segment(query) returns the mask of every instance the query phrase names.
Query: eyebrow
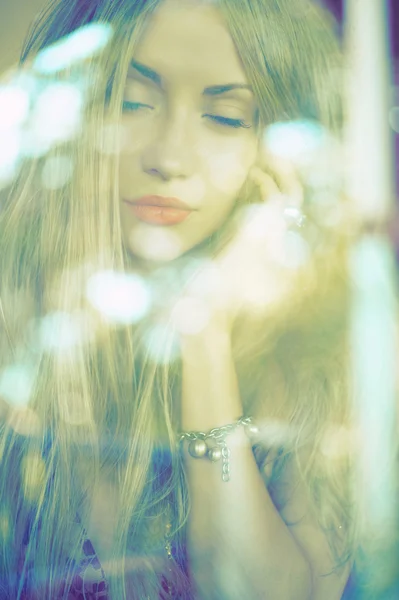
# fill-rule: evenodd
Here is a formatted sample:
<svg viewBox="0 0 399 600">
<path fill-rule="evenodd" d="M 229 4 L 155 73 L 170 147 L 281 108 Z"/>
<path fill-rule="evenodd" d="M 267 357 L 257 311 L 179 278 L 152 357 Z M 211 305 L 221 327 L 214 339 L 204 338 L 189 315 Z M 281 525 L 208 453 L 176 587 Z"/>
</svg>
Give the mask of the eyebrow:
<svg viewBox="0 0 399 600">
<path fill-rule="evenodd" d="M 212 86 L 205 88 L 202 94 L 208 96 L 213 96 L 220 95 L 233 90 L 240 89 L 245 89 L 250 91 L 253 93 L 252 87 L 250 85 L 238 83 L 231 83 L 233 84 L 228 84 Z M 162 88 L 163 84 L 162 77 L 155 71 L 147 66 L 132 60 L 130 66 L 137 71 L 144 77 L 154 82 L 158 86 Z"/>
</svg>

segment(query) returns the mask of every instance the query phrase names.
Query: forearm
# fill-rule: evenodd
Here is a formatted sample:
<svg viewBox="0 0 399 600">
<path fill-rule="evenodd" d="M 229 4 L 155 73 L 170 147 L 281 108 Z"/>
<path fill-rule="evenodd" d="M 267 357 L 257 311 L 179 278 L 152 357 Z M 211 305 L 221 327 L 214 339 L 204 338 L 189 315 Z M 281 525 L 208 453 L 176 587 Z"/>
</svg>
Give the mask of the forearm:
<svg viewBox="0 0 399 600">
<path fill-rule="evenodd" d="M 205 459 L 194 459 L 188 455 L 185 444 L 185 464 L 191 501 L 191 510 L 188 528 L 188 550 L 191 575 L 198 591 L 197 600 L 234 600 L 245 597 L 249 600 L 309 600 L 311 596 L 311 580 L 310 567 L 275 507 L 260 474 L 252 451 L 250 441 L 241 427 L 226 440 L 231 451 L 230 462 L 230 482 L 222 482 L 220 462 L 213 463 Z M 185 343 L 182 350 L 183 372 L 182 405 L 182 429 L 206 431 L 216 426 L 234 422 L 242 413 L 242 409 L 229 337 L 214 333 Z"/>
</svg>

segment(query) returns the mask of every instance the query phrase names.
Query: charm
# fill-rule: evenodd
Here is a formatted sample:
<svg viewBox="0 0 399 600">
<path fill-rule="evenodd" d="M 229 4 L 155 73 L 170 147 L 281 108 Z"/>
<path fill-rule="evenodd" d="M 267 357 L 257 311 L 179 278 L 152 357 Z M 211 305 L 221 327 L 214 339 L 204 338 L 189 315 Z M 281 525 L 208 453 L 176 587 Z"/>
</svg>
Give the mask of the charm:
<svg viewBox="0 0 399 600">
<path fill-rule="evenodd" d="M 217 447 L 210 448 L 208 451 L 207 455 L 209 459 L 213 462 L 215 462 L 221 459 L 222 455 L 222 451 L 221 448 Z"/>
<path fill-rule="evenodd" d="M 207 452 L 208 449 L 205 441 L 200 439 L 198 439 L 191 442 L 190 443 L 188 447 L 188 451 L 190 455 L 194 458 L 201 458 L 205 456 Z"/>
</svg>

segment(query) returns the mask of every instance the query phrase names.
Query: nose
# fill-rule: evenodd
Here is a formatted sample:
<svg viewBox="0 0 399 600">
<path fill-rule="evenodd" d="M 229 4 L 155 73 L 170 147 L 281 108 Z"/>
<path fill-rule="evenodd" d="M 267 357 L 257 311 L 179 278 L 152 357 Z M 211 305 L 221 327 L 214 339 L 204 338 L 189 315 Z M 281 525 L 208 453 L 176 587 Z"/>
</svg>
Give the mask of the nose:
<svg viewBox="0 0 399 600">
<path fill-rule="evenodd" d="M 163 180 L 180 179 L 188 178 L 193 172 L 195 164 L 193 149 L 193 140 L 190 139 L 190 133 L 188 123 L 188 111 L 183 108 L 175 110 L 173 114 L 167 114 L 163 117 L 159 117 L 154 136 L 146 147 L 142 155 L 142 164 L 144 172 Z"/>
</svg>

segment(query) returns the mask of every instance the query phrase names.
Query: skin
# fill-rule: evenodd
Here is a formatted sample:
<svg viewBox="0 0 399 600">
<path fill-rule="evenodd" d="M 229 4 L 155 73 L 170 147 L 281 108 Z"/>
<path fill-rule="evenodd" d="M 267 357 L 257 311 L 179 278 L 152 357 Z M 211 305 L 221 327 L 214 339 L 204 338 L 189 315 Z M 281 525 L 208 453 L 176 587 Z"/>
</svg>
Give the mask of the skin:
<svg viewBox="0 0 399 600">
<path fill-rule="evenodd" d="M 233 90 L 220 95 L 203 96 L 204 88 L 229 84 L 249 84 L 246 75 L 226 25 L 218 11 L 213 6 L 174 0 L 165 0 L 151 20 L 133 60 L 155 71 L 163 79 L 160 86 L 131 66 L 125 86 L 123 121 L 127 142 L 121 154 L 120 169 L 121 223 L 124 244 L 138 261 L 148 265 L 170 262 L 194 248 L 222 226 L 230 214 L 258 156 L 259 139 L 255 124 L 256 103 L 252 91 L 245 89 Z M 169 226 L 150 225 L 139 221 L 123 201 L 145 195 L 157 195 L 180 198 L 194 209 L 189 218 L 180 224 Z M 233 127 L 211 117 L 221 117 L 243 121 L 249 127 Z"/>
</svg>

